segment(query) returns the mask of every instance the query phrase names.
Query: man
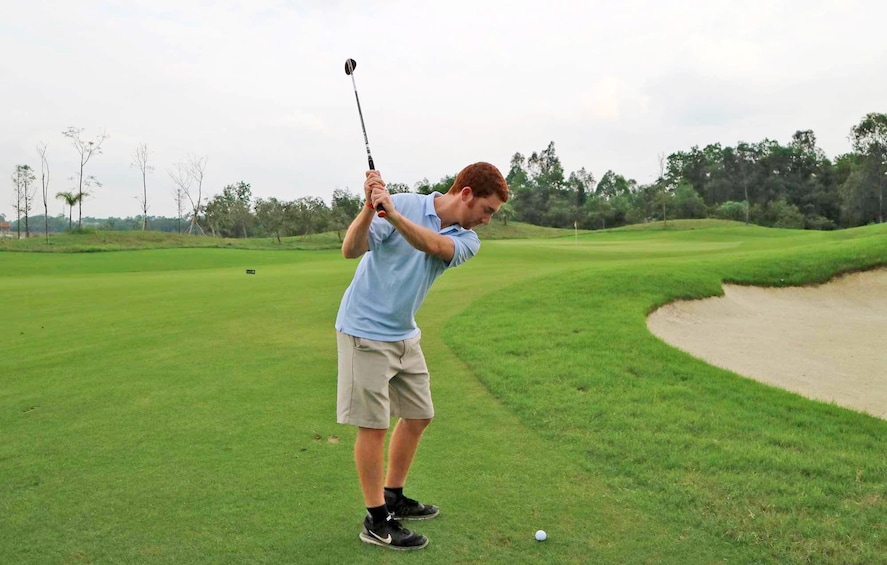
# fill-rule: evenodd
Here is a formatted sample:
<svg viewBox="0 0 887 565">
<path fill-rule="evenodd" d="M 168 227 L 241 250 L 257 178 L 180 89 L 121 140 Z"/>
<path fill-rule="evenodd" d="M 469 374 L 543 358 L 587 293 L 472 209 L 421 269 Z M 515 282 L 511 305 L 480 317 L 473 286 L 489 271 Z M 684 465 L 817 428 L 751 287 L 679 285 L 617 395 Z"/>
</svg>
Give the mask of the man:
<svg viewBox="0 0 887 565">
<path fill-rule="evenodd" d="M 421 334 L 414 317 L 434 280 L 448 268 L 456 267 L 476 255 L 481 243 L 472 228 L 487 223 L 509 196 L 507 184 L 498 168 L 482 161 L 463 168 L 446 194 L 389 194 L 378 171 L 367 171 L 365 185 L 366 205 L 347 229 L 341 250 L 346 258 L 362 257 L 349 288 L 345 291 L 337 316 L 338 376 L 337 422 L 358 426 L 354 456 L 367 513 L 359 538 L 365 542 L 399 550 L 420 549 L 427 545 L 428 539 L 403 527 L 400 521 L 430 519 L 440 512 L 436 506 L 423 504 L 404 495 L 403 488 L 420 439 L 434 415 L 430 389 L 430 377 L 419 342 Z M 384 444 L 393 417 L 399 418 L 389 441 L 387 473 L 384 464 Z M 385 210 L 385 220 L 375 215 L 379 205 Z"/>
</svg>

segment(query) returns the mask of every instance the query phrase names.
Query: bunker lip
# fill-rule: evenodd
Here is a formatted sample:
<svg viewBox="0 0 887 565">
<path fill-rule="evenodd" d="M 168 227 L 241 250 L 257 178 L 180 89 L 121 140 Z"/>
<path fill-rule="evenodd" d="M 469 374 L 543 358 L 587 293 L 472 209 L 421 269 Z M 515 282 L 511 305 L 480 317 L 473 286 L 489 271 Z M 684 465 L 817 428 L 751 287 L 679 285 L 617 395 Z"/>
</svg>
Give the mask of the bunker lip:
<svg viewBox="0 0 887 565">
<path fill-rule="evenodd" d="M 887 419 L 887 371 L 885 363 L 883 338 L 887 333 L 887 268 L 841 276 L 823 285 L 799 287 L 775 288 L 723 285 L 725 296 L 691 301 L 677 301 L 657 309 L 647 319 L 647 329 L 667 343 L 711 364 L 753 379 L 806 396 Z"/>
</svg>

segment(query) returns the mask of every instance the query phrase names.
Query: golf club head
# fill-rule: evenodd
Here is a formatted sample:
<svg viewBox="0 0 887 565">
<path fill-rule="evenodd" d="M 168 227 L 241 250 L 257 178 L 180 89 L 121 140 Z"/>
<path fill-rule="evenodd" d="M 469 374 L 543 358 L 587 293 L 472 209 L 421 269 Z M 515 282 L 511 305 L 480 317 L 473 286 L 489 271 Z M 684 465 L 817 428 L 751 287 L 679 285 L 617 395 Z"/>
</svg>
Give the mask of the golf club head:
<svg viewBox="0 0 887 565">
<path fill-rule="evenodd" d="M 356 62 L 354 59 L 348 58 L 345 63 L 345 71 L 346 75 L 351 75 L 354 71 L 356 68 Z"/>
</svg>

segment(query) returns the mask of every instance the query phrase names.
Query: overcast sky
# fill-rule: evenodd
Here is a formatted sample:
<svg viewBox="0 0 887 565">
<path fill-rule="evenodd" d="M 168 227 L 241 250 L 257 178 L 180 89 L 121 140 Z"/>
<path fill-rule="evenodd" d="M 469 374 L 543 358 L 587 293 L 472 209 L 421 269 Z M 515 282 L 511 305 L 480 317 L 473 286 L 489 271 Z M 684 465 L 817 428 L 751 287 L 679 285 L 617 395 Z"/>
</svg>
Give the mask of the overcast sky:
<svg viewBox="0 0 887 565">
<path fill-rule="evenodd" d="M 79 157 L 61 132 L 70 126 L 82 127 L 85 140 L 107 131 L 109 137 L 85 170 L 104 184 L 83 205 L 84 216 L 139 215 L 140 174 L 131 165 L 136 146 L 146 142 L 155 171 L 148 178 L 150 215 L 176 215 L 168 170 L 191 154 L 207 157 L 205 193 L 212 195 L 241 180 L 251 183 L 253 195 L 288 200 L 314 195 L 328 202 L 335 188 L 360 189 L 367 161 L 351 81 L 343 72 L 346 57 L 358 60 L 355 76 L 374 160 L 388 182 L 435 181 L 476 160 L 491 161 L 506 173 L 512 154 L 539 151 L 553 141 L 567 173 L 584 167 L 598 178 L 609 169 L 645 184 L 658 176 L 658 155 L 718 142 L 727 145 L 773 139 L 786 144 L 797 129 L 812 129 L 830 159 L 849 150 L 848 131 L 868 112 L 887 112 L 887 2 L 871 0 L 499 1 L 302 0 L 202 1 L 185 0 L 83 1 L 2 0 L 0 7 L 0 173 L 0 213 L 13 216 L 11 175 L 18 163 L 41 168 L 35 146 L 47 143 L 52 194 L 73 188 Z M 62 203 L 52 201 L 50 214 L 62 213 Z"/>
</svg>

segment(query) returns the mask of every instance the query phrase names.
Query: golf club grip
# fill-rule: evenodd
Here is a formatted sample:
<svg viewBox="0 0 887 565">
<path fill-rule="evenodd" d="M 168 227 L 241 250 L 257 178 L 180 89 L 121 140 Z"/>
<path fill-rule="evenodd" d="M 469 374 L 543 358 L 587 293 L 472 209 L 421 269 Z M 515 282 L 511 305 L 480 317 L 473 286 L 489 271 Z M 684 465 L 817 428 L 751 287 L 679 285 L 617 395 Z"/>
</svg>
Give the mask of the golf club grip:
<svg viewBox="0 0 887 565">
<path fill-rule="evenodd" d="M 383 218 L 387 216 L 387 213 L 384 208 L 380 203 L 376 208 L 379 217 Z M 368 161 L 369 169 L 375 171 L 374 163 L 372 157 L 369 153 L 369 149 L 367 146 L 368 154 Z"/>
</svg>

